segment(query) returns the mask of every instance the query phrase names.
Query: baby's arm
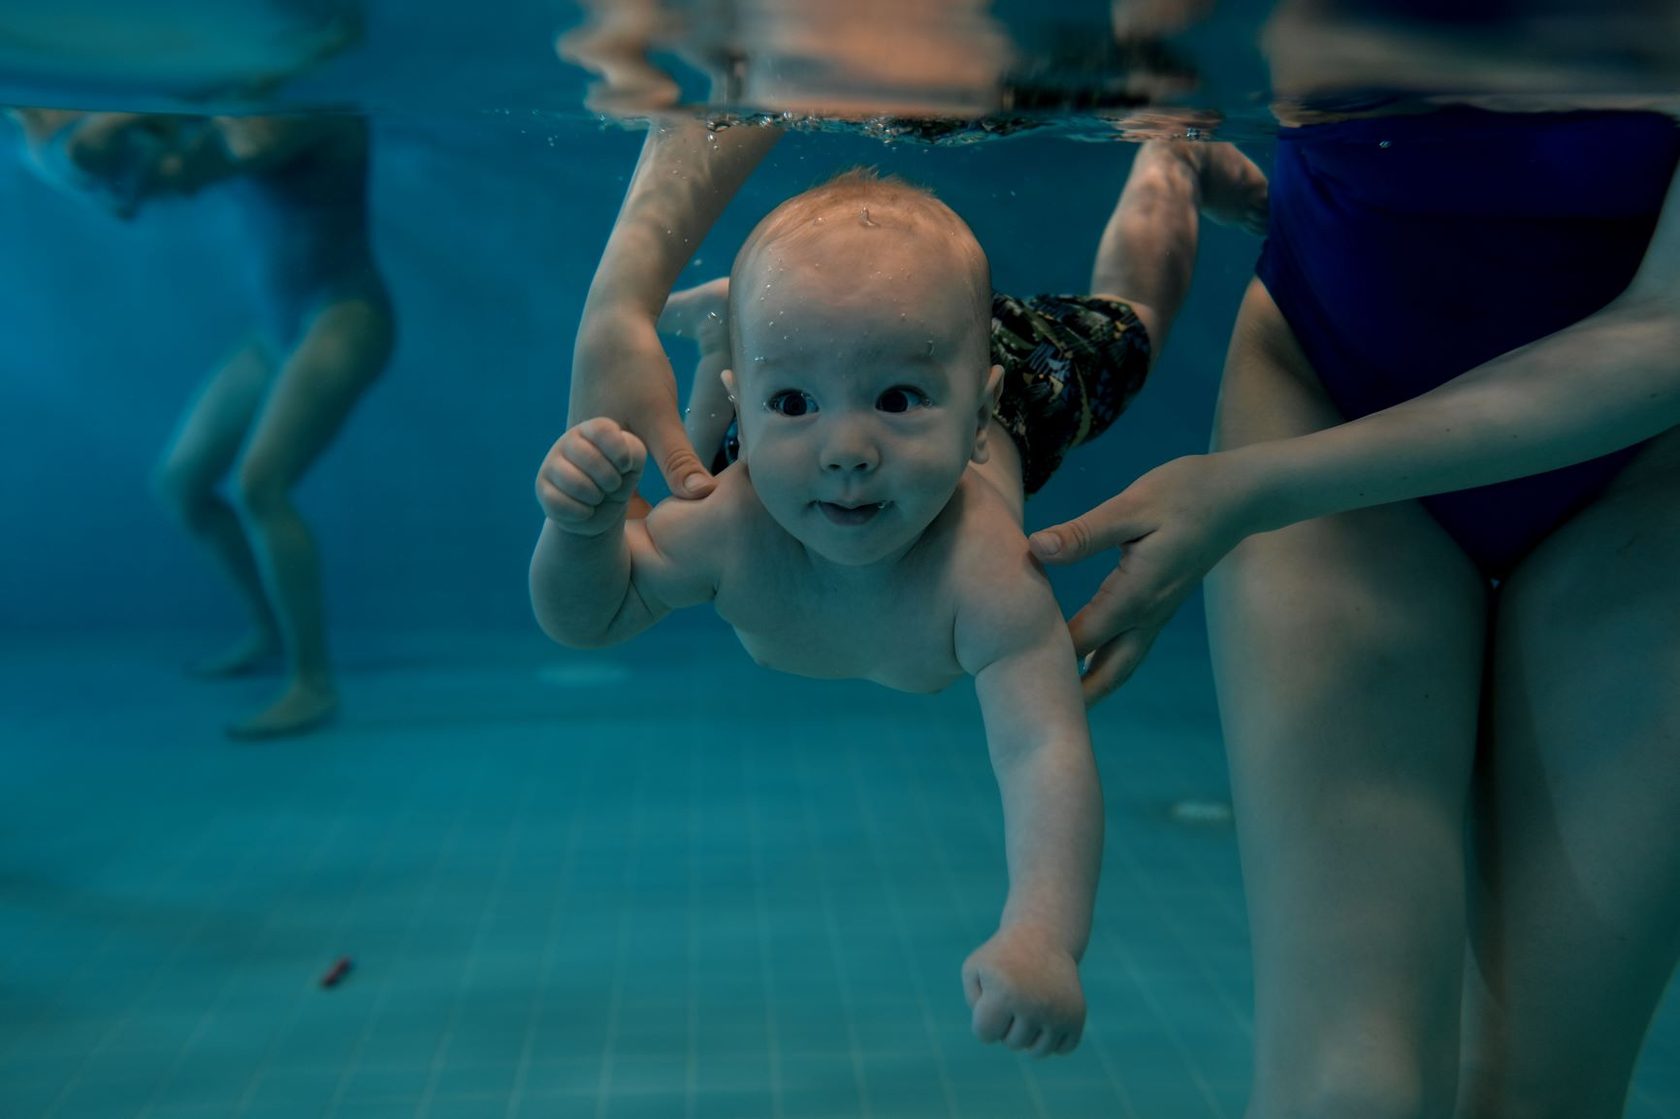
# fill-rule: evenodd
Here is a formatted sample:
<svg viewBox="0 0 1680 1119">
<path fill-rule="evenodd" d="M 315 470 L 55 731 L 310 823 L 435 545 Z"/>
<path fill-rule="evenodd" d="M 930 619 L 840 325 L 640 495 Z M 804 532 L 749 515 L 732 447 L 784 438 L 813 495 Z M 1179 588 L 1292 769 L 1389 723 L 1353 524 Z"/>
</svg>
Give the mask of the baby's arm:
<svg viewBox="0 0 1680 1119">
<path fill-rule="evenodd" d="M 970 594 L 957 628 L 958 659 L 974 674 L 1003 805 L 1009 889 L 997 932 L 965 961 L 963 977 L 977 1037 L 1041 1055 L 1070 1052 L 1080 1039 L 1086 1010 L 1076 968 L 1088 941 L 1102 845 L 1103 820 L 1100 789 L 1080 690 L 1074 649 L 1048 584 L 1022 548 L 1017 571 L 988 575 L 979 594 Z"/>
<path fill-rule="evenodd" d="M 570 429 L 554 444 L 539 472 L 536 493 L 547 517 L 530 567 L 530 591 L 535 615 L 545 632 L 559 643 L 574 647 L 597 647 L 623 641 L 649 627 L 673 609 L 710 600 L 715 594 L 715 567 L 707 561 L 715 550 L 698 547 L 702 532 L 721 504 L 664 502 L 645 519 L 628 520 L 626 510 L 646 462 L 646 447 L 638 438 L 609 419 L 595 417 Z"/>
</svg>

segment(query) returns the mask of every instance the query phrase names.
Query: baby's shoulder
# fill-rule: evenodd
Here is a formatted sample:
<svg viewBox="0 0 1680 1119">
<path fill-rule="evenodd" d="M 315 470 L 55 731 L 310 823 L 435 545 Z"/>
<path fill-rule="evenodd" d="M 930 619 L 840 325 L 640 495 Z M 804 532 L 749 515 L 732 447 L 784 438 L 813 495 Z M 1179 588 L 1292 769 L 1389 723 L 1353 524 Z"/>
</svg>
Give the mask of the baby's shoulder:
<svg viewBox="0 0 1680 1119">
<path fill-rule="evenodd" d="M 989 585 L 1026 577 L 1035 565 L 1018 518 L 1003 496 L 988 482 L 971 471 L 964 479 L 953 505 L 956 516 L 950 530 L 951 571 L 954 578 L 981 581 Z"/>
<path fill-rule="evenodd" d="M 713 491 L 699 501 L 682 503 L 693 508 L 694 534 L 701 537 L 715 558 L 720 578 L 752 579 L 766 564 L 780 564 L 791 539 L 764 507 L 743 463 L 736 462 L 717 475 Z"/>
<path fill-rule="evenodd" d="M 955 634 L 959 659 L 967 671 L 973 672 L 1011 651 L 1028 646 L 1040 638 L 1047 626 L 1061 625 L 1061 615 L 1045 572 L 1030 551 L 1025 534 L 1002 498 L 982 484 L 991 497 L 979 496 L 965 512 L 954 542 L 949 570 L 956 619 Z"/>
<path fill-rule="evenodd" d="M 759 497 L 744 462 L 737 461 L 715 476 L 717 486 L 701 503 L 709 506 L 710 518 L 717 528 L 728 532 L 738 539 L 740 549 L 764 545 L 766 536 L 785 537 L 785 533 L 769 514 Z"/>
</svg>

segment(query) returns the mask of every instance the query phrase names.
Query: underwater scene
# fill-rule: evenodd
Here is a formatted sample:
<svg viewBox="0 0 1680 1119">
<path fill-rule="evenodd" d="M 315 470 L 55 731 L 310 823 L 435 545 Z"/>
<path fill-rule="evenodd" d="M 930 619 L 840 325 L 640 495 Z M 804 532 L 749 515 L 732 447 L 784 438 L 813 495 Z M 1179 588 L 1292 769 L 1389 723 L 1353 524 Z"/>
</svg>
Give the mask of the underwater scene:
<svg viewBox="0 0 1680 1119">
<path fill-rule="evenodd" d="M 0 885 L 0 1119 L 481 1119 L 1680 1119 L 1680 377 L 1680 7 L 1666 0 L 1438 3 L 1427 0 L 510 0 L 493 6 L 378 0 L 0 0 Z"/>
</svg>

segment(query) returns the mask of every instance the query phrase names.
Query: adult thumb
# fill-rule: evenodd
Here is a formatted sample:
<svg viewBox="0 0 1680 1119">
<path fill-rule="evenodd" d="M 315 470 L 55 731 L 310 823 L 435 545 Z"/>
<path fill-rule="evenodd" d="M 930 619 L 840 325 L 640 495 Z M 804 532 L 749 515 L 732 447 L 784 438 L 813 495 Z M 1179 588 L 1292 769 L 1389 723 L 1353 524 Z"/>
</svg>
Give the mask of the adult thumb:
<svg viewBox="0 0 1680 1119">
<path fill-rule="evenodd" d="M 1148 528 L 1123 515 L 1117 496 L 1088 512 L 1065 522 L 1035 532 L 1029 538 L 1029 545 L 1034 555 L 1043 562 L 1061 564 L 1078 562 L 1108 548 L 1118 547 L 1145 534 Z"/>
<path fill-rule="evenodd" d="M 650 450 L 670 493 L 678 498 L 697 499 L 711 492 L 715 485 L 715 480 L 696 453 L 679 418 L 673 414 L 669 419 L 661 421 L 649 440 Z"/>
</svg>

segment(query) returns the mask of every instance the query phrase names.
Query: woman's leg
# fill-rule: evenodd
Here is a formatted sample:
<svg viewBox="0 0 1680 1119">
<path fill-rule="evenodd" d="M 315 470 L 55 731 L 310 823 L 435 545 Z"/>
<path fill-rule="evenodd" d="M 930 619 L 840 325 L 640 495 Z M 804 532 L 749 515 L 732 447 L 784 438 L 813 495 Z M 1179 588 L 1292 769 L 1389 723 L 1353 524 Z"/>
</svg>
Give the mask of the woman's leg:
<svg viewBox="0 0 1680 1119">
<path fill-rule="evenodd" d="M 1466 987 L 1466 1055 L 1460 1115 L 1468 1119 L 1613 1119 L 1622 1115 L 1630 1076 L 1646 1029 L 1680 954 L 1680 649 L 1680 432 L 1670 432 L 1647 447 L 1600 498 L 1543 542 L 1501 587 L 1489 674 L 1491 714 L 1476 800 L 1471 961 Z"/>
<path fill-rule="evenodd" d="M 1230 765 L 1255 964 L 1256 1047 L 1250 1119 L 1419 1119 L 1450 1114 L 1456 1090 L 1460 994 L 1465 932 L 1463 825 L 1478 722 L 1488 590 L 1473 565 L 1418 504 L 1401 503 L 1308 522 L 1248 538 L 1208 576 L 1206 598 L 1217 691 Z M 1305 433 L 1341 422 L 1268 294 L 1255 282 L 1239 316 L 1219 402 L 1214 445 L 1225 448 Z"/>
<path fill-rule="evenodd" d="M 310 729 L 331 714 L 337 703 L 329 668 L 319 566 L 312 536 L 292 501 L 291 490 L 337 434 L 353 407 L 381 371 L 392 349 L 392 323 L 383 298 L 353 298 L 330 305 L 317 314 L 286 361 L 258 417 L 256 427 L 240 461 L 236 481 L 240 516 L 252 540 L 264 584 L 285 644 L 290 674 L 287 689 L 273 705 L 228 730 L 240 738 L 296 733 Z"/>
<path fill-rule="evenodd" d="M 252 631 L 226 652 L 192 666 L 194 671 L 206 675 L 229 675 L 248 671 L 279 649 L 279 635 L 250 546 L 233 508 L 216 490 L 236 458 L 270 383 L 272 367 L 260 345 L 253 340 L 244 344 L 208 378 L 187 407 L 156 468 L 153 484 L 159 499 L 194 539 L 201 543 L 232 582 L 251 617 Z"/>
</svg>

